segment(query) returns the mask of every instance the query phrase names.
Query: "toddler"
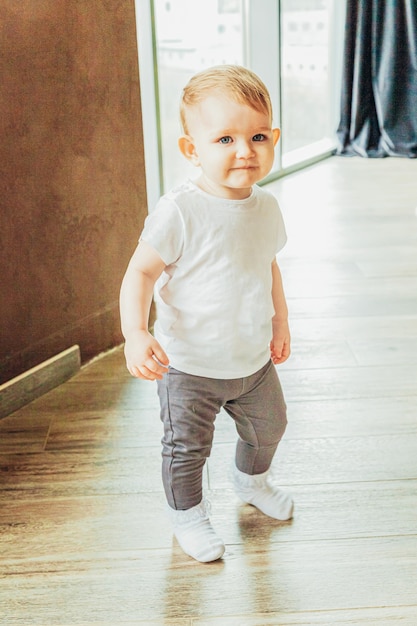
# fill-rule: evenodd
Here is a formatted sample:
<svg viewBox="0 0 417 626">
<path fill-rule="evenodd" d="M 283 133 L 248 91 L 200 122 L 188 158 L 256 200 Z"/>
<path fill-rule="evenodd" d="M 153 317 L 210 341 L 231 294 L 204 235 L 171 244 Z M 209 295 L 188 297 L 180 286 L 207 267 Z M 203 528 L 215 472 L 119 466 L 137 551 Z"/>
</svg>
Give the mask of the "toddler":
<svg viewBox="0 0 417 626">
<path fill-rule="evenodd" d="M 179 140 L 179 149 L 186 159 L 200 169 L 196 179 L 186 181 L 162 197 L 148 217 L 122 282 L 120 302 L 127 368 L 134 377 L 157 382 L 164 433 L 162 441 L 162 477 L 174 534 L 183 551 L 202 563 L 222 558 L 226 546 L 212 528 L 202 488 L 203 468 L 211 450 L 216 416 L 223 407 L 235 422 L 238 437 L 233 472 L 233 485 L 238 496 L 272 518 L 285 521 L 293 516 L 293 502 L 290 496 L 273 485 L 268 478 L 270 465 L 286 427 L 286 408 L 275 365 L 285 362 L 291 351 L 288 312 L 276 256 L 287 240 L 279 205 L 273 195 L 255 184 L 270 172 L 280 131 L 272 126 L 272 108 L 267 88 L 255 73 L 240 66 L 222 65 L 197 73 L 183 89 L 180 110 L 183 133 Z M 158 307 L 154 336 L 147 329 L 153 293 Z"/>
</svg>

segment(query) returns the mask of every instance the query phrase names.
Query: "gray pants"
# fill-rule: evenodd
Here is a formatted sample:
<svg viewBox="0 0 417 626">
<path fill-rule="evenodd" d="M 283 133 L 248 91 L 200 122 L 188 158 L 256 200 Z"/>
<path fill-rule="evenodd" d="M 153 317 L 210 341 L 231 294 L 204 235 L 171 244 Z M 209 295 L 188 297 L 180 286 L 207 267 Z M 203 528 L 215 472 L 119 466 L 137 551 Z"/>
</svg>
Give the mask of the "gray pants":
<svg viewBox="0 0 417 626">
<path fill-rule="evenodd" d="M 223 407 L 234 420 L 239 437 L 236 449 L 236 465 L 239 470 L 250 475 L 259 474 L 268 470 L 279 442 L 283 435 L 287 424 L 285 403 L 280 383 L 274 365 L 269 361 L 261 370 L 248 377 L 236 379 L 214 379 L 190 375 L 171 368 L 158 383 L 158 392 L 164 429 L 162 457 L 162 479 L 168 503 L 174 509 L 185 510 L 199 504 L 202 498 L 202 474 L 204 465 L 211 451 L 216 416 Z"/>
</svg>

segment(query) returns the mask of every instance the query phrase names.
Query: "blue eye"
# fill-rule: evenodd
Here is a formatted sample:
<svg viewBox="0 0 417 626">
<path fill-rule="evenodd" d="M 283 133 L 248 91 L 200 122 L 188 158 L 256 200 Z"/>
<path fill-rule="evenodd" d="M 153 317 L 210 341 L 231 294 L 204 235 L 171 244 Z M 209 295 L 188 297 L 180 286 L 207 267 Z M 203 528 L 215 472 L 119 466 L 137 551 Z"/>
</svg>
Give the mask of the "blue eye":
<svg viewBox="0 0 417 626">
<path fill-rule="evenodd" d="M 224 136 L 226 137 L 222 137 L 219 139 L 219 143 L 224 144 L 228 144 L 232 142 L 232 138 L 229 136 Z"/>
<path fill-rule="evenodd" d="M 255 135 L 254 135 L 252 139 L 253 141 L 258 142 L 264 141 L 266 138 L 264 134 L 259 133 Z"/>
</svg>

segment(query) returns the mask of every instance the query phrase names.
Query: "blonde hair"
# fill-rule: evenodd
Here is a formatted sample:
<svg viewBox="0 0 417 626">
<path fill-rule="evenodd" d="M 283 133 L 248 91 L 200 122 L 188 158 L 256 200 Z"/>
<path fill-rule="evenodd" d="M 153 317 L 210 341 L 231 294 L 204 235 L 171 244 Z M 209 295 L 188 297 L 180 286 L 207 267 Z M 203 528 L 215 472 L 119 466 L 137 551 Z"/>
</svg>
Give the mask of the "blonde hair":
<svg viewBox="0 0 417 626">
<path fill-rule="evenodd" d="M 183 89 L 180 104 L 180 120 L 184 133 L 188 133 L 187 121 L 186 117 L 187 109 L 198 104 L 212 92 L 220 92 L 238 103 L 245 104 L 258 111 L 265 112 L 270 118 L 272 123 L 272 106 L 269 92 L 265 85 L 255 73 L 244 67 L 236 65 L 219 65 L 200 72 L 194 75 Z"/>
</svg>

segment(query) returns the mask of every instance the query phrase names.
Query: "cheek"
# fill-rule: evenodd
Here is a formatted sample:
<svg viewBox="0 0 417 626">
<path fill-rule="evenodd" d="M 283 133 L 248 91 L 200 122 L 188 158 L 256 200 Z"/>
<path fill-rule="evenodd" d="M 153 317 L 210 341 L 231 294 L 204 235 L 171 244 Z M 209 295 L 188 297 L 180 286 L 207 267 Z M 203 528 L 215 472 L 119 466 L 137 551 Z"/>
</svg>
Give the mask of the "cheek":
<svg viewBox="0 0 417 626">
<path fill-rule="evenodd" d="M 219 153 L 218 151 L 214 151 L 207 156 L 207 162 L 208 166 L 212 169 L 220 170 L 226 167 L 229 160 L 224 153 Z"/>
<path fill-rule="evenodd" d="M 269 147 L 268 147 L 260 155 L 262 159 L 265 164 L 272 164 L 274 160 L 275 153 L 273 148 Z"/>
</svg>

